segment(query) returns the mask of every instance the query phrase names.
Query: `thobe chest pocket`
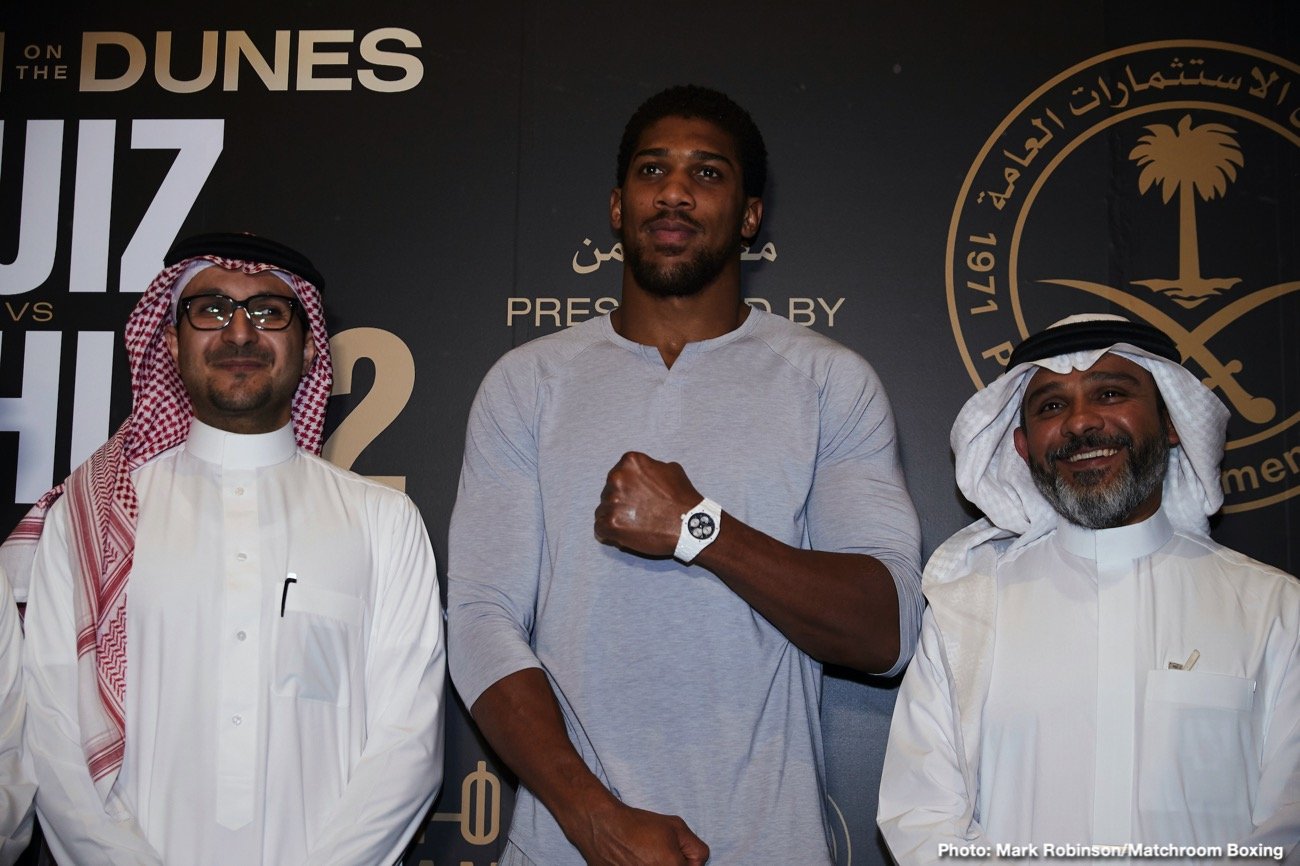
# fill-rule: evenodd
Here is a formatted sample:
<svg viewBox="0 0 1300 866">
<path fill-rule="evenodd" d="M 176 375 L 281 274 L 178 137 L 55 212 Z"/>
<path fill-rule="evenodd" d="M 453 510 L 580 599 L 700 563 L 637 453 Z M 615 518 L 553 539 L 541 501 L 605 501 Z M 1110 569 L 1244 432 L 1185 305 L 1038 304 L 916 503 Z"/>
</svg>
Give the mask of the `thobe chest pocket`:
<svg viewBox="0 0 1300 866">
<path fill-rule="evenodd" d="M 1252 720 L 1256 683 L 1253 679 L 1196 671 L 1157 670 L 1148 673 L 1143 709 L 1144 716 L 1140 737 L 1141 756 L 1139 783 L 1139 806 L 1145 811 L 1214 815 L 1233 823 L 1232 815 L 1243 819 L 1250 828 L 1249 808 L 1257 781 L 1259 758 Z"/>
<path fill-rule="evenodd" d="M 281 696 L 345 706 L 351 704 L 351 685 L 353 669 L 359 657 L 363 619 L 363 601 L 346 594 L 308 585 L 299 580 L 283 590 L 282 615 L 276 620 L 273 688 Z"/>
</svg>

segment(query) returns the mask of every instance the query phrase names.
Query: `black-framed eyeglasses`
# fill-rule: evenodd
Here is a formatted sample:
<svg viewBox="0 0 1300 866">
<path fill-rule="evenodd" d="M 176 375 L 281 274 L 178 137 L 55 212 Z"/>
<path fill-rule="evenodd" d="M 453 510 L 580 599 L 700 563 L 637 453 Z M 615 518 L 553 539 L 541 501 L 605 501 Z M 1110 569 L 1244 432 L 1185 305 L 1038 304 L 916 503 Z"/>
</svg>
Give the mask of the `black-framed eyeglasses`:
<svg viewBox="0 0 1300 866">
<path fill-rule="evenodd" d="M 199 294 L 179 301 L 178 324 L 182 313 L 194 328 L 200 330 L 221 330 L 229 325 L 238 309 L 242 308 L 253 326 L 259 330 L 278 331 L 287 328 L 292 321 L 299 302 L 294 298 L 273 294 L 260 294 L 238 301 L 221 294 Z"/>
</svg>

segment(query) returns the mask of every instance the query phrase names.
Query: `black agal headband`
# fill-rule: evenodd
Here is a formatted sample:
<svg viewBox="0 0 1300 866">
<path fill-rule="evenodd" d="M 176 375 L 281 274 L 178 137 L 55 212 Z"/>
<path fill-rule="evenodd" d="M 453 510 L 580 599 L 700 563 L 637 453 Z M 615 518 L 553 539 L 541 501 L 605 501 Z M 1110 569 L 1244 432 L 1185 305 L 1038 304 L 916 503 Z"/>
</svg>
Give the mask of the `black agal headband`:
<svg viewBox="0 0 1300 866">
<path fill-rule="evenodd" d="M 295 275 L 312 284 L 319 292 L 324 290 L 324 278 L 304 255 L 289 247 L 270 239 L 246 233 L 207 233 L 176 241 L 164 256 L 164 264 L 168 267 L 189 258 L 210 255 L 236 260 L 269 264 Z"/>
<path fill-rule="evenodd" d="M 1020 364 L 1086 350 L 1110 347 L 1118 343 L 1126 343 L 1177 363 L 1181 363 L 1181 356 L 1173 340 L 1159 330 L 1149 325 L 1114 319 L 1101 319 L 1090 321 L 1080 321 L 1048 328 L 1025 339 L 1012 351 L 1007 367 L 1008 371 Z"/>
</svg>

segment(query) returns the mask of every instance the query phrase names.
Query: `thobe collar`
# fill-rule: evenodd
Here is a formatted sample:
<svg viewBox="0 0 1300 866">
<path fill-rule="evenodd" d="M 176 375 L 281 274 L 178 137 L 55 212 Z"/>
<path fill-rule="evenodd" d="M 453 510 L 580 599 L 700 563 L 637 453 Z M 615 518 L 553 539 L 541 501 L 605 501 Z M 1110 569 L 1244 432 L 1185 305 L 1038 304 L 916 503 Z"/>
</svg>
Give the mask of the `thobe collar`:
<svg viewBox="0 0 1300 866">
<path fill-rule="evenodd" d="M 185 445 L 186 451 L 198 459 L 230 469 L 255 469 L 280 463 L 290 459 L 298 450 L 291 422 L 277 430 L 262 434 L 239 434 L 214 428 L 195 419 L 191 425 Z"/>
<path fill-rule="evenodd" d="M 1055 535 L 1055 541 L 1069 553 L 1100 563 L 1128 561 L 1150 555 L 1165 545 L 1172 536 L 1173 529 L 1162 505 L 1150 518 L 1135 524 L 1107 529 L 1093 530 L 1078 526 L 1063 519 L 1059 522 Z"/>
</svg>

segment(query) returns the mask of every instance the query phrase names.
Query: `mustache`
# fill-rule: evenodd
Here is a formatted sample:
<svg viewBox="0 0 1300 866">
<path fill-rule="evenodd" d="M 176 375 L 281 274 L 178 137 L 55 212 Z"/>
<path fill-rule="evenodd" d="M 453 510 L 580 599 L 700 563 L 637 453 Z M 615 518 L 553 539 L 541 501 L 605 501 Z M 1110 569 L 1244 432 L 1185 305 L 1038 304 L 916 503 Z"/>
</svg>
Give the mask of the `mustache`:
<svg viewBox="0 0 1300 866">
<path fill-rule="evenodd" d="M 660 209 L 650 218 L 643 222 L 643 227 L 650 227 L 655 223 L 661 221 L 666 221 L 684 224 L 696 230 L 700 230 L 703 228 L 701 224 L 688 214 L 682 211 L 667 209 Z"/>
<path fill-rule="evenodd" d="M 1057 449 L 1045 454 L 1048 463 L 1054 463 L 1059 460 L 1066 459 L 1082 451 L 1100 448 L 1113 448 L 1120 449 L 1131 448 L 1133 443 L 1131 437 L 1124 435 L 1108 436 L 1094 433 L 1090 433 L 1073 440 Z"/>
<path fill-rule="evenodd" d="M 235 360 L 254 360 L 269 365 L 274 362 L 274 354 L 254 345 L 224 345 L 215 348 L 206 354 L 205 359 L 208 363 L 220 363 Z"/>
</svg>

